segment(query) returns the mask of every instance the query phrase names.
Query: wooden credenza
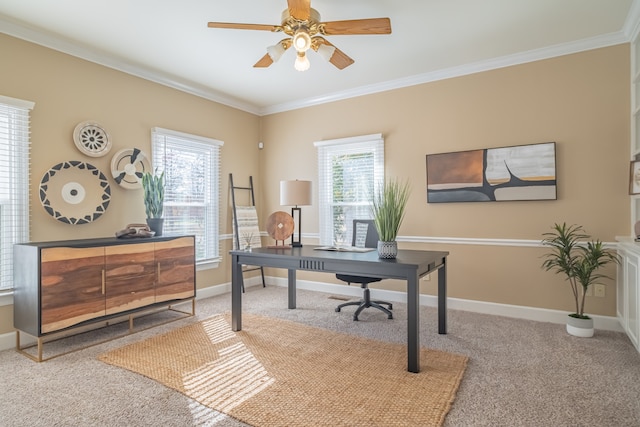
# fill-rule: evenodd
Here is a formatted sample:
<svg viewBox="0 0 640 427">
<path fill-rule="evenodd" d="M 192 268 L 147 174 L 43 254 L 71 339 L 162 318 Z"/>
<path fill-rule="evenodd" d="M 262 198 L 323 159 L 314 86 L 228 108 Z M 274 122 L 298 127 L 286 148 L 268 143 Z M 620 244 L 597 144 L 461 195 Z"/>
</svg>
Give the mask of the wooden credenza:
<svg viewBox="0 0 640 427">
<path fill-rule="evenodd" d="M 164 236 L 143 239 L 125 239 L 107 238 L 19 244 L 14 246 L 14 327 L 18 336 L 17 346 L 20 351 L 19 336 L 20 331 L 37 338 L 39 350 L 36 360 L 42 361 L 42 339 L 48 335 L 126 315 L 195 299 L 195 238 L 191 236 Z"/>
</svg>

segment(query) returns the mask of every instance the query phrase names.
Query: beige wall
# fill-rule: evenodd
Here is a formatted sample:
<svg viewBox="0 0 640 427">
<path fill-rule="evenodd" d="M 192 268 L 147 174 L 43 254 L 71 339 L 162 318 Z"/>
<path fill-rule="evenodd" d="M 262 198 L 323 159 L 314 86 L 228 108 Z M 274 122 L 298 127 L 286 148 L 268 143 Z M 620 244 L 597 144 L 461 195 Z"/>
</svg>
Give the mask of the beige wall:
<svg viewBox="0 0 640 427">
<path fill-rule="evenodd" d="M 128 223 L 145 222 L 145 216 L 141 190 L 127 190 L 113 182 L 110 170 L 111 157 L 120 149 L 138 147 L 150 155 L 150 129 L 156 126 L 212 138 L 224 141 L 222 156 L 221 234 L 230 233 L 230 221 L 228 217 L 228 175 L 231 171 L 237 180 L 248 184 L 248 175 L 257 175 L 260 170 L 258 148 L 260 121 L 258 116 L 225 106 L 55 51 L 0 34 L 0 51 L 6 59 L 0 68 L 0 94 L 35 102 L 31 118 L 32 159 L 31 178 L 31 240 L 39 241 L 112 236 Z M 105 214 L 91 224 L 71 226 L 55 220 L 45 212 L 37 196 L 37 189 L 44 173 L 57 163 L 67 160 L 81 160 L 95 165 L 108 177 L 112 192 L 112 201 Z M 73 140 L 73 130 L 77 124 L 88 120 L 98 121 L 108 131 L 113 142 L 112 150 L 104 157 L 92 158 L 84 155 L 76 149 Z M 230 240 L 223 240 L 220 251 L 225 255 L 220 268 L 197 272 L 197 288 L 227 282 L 228 278 L 226 253 L 230 248 Z M 0 334 L 12 331 L 12 306 L 0 306 Z"/>
<path fill-rule="evenodd" d="M 449 260 L 449 296 L 460 298 L 571 311 L 571 293 L 562 278 L 540 270 L 542 250 L 517 241 L 538 240 L 556 222 L 582 223 L 588 232 L 605 241 L 613 241 L 615 235 L 629 235 L 628 169 L 629 165 L 629 45 L 612 47 L 440 81 L 264 117 L 262 138 L 265 144 L 263 169 L 268 172 L 263 178 L 265 208 L 270 212 L 278 210 L 278 181 L 282 179 L 308 179 L 317 183 L 317 159 L 314 141 L 376 133 L 384 134 L 386 174 L 411 180 L 413 190 L 406 217 L 399 235 L 426 239 L 430 237 L 449 238 L 514 239 L 513 246 L 417 243 L 400 243 L 400 247 L 449 250 L 451 254 Z M 557 142 L 558 201 L 426 204 L 425 154 L 544 142 Z M 590 298 L 586 310 L 592 314 L 615 315 L 615 291 L 610 285 L 604 298 Z M 304 207 L 304 233 L 318 233 L 317 208 Z M 300 274 L 303 279 L 330 280 L 328 275 Z M 422 284 L 423 293 L 434 293 L 435 284 L 433 280 Z M 380 287 L 402 289 L 402 284 L 382 281 Z M 317 207 L 317 187 L 314 202 Z"/>
<path fill-rule="evenodd" d="M 123 190 L 111 180 L 110 156 L 121 148 L 138 147 L 150 153 L 150 128 L 157 126 L 218 139 L 225 142 L 222 152 L 221 234 L 230 233 L 228 175 L 231 171 L 239 183 L 247 183 L 249 174 L 255 177 L 261 222 L 273 211 L 286 209 L 279 205 L 278 184 L 281 179 L 308 179 L 318 183 L 314 141 L 381 132 L 385 138 L 386 175 L 411 179 L 413 190 L 408 212 L 400 236 L 453 238 L 514 239 L 515 246 L 418 243 L 400 243 L 403 248 L 450 250 L 449 295 L 453 297 L 571 311 L 569 292 L 561 278 L 540 271 L 542 249 L 517 244 L 518 240 L 538 240 L 555 220 L 580 223 L 605 242 L 629 233 L 628 167 L 629 153 L 629 64 L 628 45 L 607 48 L 263 117 L 259 117 L 1 34 L 0 51 L 7 58 L 0 69 L 0 94 L 36 102 L 32 117 L 32 241 L 108 236 L 127 223 L 145 220 L 140 190 Z M 559 199 L 555 201 L 427 205 L 426 201 L 425 155 L 431 153 L 544 142 L 557 141 Z M 108 175 L 114 196 L 106 214 L 90 225 L 70 226 L 55 221 L 43 211 L 35 191 L 43 174 L 54 164 L 72 158 L 92 163 Z M 84 120 L 96 120 L 110 132 L 114 147 L 105 158 L 88 158 L 75 149 L 72 138 L 73 127 Z M 220 268 L 197 273 L 198 288 L 230 281 L 227 256 L 230 240 L 221 243 L 223 259 Z M 607 288 L 607 298 L 591 298 L 586 309 L 592 314 L 615 315 L 614 287 Z M 305 233 L 318 233 L 316 184 L 314 206 L 303 208 Z M 0 307 L 0 334 L 12 331 L 12 306 Z M 331 275 L 301 273 L 298 277 L 332 281 Z M 421 284 L 423 293 L 435 293 L 434 280 Z M 402 290 L 402 283 L 386 281 L 379 286 Z M 264 141 L 265 149 L 256 148 L 259 140 Z"/>
</svg>

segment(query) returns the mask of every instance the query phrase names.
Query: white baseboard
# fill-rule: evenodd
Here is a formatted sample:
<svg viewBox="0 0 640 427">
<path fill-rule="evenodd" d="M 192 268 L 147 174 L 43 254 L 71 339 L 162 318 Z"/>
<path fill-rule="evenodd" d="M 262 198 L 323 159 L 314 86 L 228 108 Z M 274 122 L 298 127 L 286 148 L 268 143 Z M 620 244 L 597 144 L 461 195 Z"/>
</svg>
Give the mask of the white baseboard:
<svg viewBox="0 0 640 427">
<path fill-rule="evenodd" d="M 447 308 L 451 309 L 537 321 L 561 324 L 566 324 L 567 312 L 563 311 L 530 307 L 461 299 L 448 297 L 447 302 Z M 340 295 L 360 297 L 362 293 L 361 287 L 339 285 L 313 281 L 297 280 L 297 288 Z M 590 315 L 594 320 L 595 329 L 624 332 L 617 317 L 594 315 Z M 406 292 L 373 289 L 372 293 L 378 298 L 394 302 L 401 302 L 406 303 Z M 437 297 L 429 295 L 420 295 L 420 305 L 437 307 Z M 267 277 L 267 283 L 287 287 L 287 278 L 277 277 Z"/>
<path fill-rule="evenodd" d="M 567 312 L 547 309 L 495 303 L 451 298 L 447 298 L 447 309 L 458 310 L 530 320 L 560 324 L 565 324 Z M 361 288 L 357 286 L 348 286 L 304 280 L 297 280 L 297 288 L 301 289 L 354 297 L 359 297 L 363 294 Z M 595 329 L 625 332 L 616 317 L 593 315 Z M 203 288 L 197 290 L 196 300 L 212 297 L 231 292 L 231 283 L 226 283 Z M 401 302 L 406 303 L 406 292 L 375 289 L 371 291 L 378 298 L 394 302 Z M 0 351 L 15 348 L 16 341 L 15 332 L 11 332 L 0 335 Z M 266 276 L 265 278 L 268 285 L 287 287 L 287 278 Z M 420 304 L 426 306 L 437 307 L 437 297 L 429 295 L 420 295 Z M 257 276 L 245 280 L 245 287 L 261 286 L 261 278 Z"/>
<path fill-rule="evenodd" d="M 0 335 L 0 351 L 5 350 L 12 348 L 15 348 L 16 344 L 16 336 L 15 332 L 9 332 L 11 333 L 7 333 Z"/>
</svg>

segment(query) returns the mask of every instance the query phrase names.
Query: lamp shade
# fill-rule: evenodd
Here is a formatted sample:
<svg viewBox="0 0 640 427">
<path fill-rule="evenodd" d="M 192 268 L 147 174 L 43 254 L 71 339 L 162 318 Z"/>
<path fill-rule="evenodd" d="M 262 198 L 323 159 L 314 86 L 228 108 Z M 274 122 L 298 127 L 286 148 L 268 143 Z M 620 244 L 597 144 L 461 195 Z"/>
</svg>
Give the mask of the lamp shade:
<svg viewBox="0 0 640 427">
<path fill-rule="evenodd" d="M 335 46 L 330 46 L 323 44 L 322 44 L 318 47 L 317 52 L 325 61 L 329 62 L 334 54 L 336 49 Z"/>
<path fill-rule="evenodd" d="M 280 43 L 275 44 L 275 45 L 267 47 L 267 51 L 273 62 L 277 62 L 280 58 L 285 52 L 284 46 Z"/>
<path fill-rule="evenodd" d="M 285 206 L 300 206 L 311 205 L 312 196 L 311 181 L 291 180 L 293 181 L 280 181 L 280 205 Z"/>
<path fill-rule="evenodd" d="M 305 71 L 309 69 L 310 67 L 310 63 L 304 52 L 302 53 L 298 53 L 298 54 L 294 63 L 294 68 L 298 71 Z"/>
</svg>

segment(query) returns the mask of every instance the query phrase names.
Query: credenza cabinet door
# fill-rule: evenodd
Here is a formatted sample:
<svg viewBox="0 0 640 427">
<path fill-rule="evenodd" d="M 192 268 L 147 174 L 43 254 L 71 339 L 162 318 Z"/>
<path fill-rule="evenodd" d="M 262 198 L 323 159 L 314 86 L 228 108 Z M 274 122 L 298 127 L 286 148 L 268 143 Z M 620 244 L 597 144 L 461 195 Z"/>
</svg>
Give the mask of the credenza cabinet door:
<svg viewBox="0 0 640 427">
<path fill-rule="evenodd" d="M 157 271 L 157 281 L 155 291 L 155 296 L 156 302 L 162 302 L 177 299 L 189 298 L 195 296 L 195 250 L 193 237 L 181 237 L 173 240 L 155 243 L 155 259 Z"/>
<path fill-rule="evenodd" d="M 106 281 L 105 285 L 106 293 L 106 314 L 109 315 L 149 305 L 155 303 L 155 286 L 154 243 L 140 243 L 135 244 L 109 246 L 105 247 L 105 271 Z"/>
<path fill-rule="evenodd" d="M 105 254 L 104 247 L 80 248 L 57 247 L 41 249 L 41 286 L 40 290 L 41 312 L 41 333 L 47 333 L 63 329 L 91 319 L 105 315 L 105 291 L 103 278 L 104 272 Z"/>
<path fill-rule="evenodd" d="M 15 329 L 35 337 L 39 337 L 95 323 L 119 319 L 125 316 L 194 299 L 195 295 L 195 236 L 162 236 L 157 238 L 139 239 L 100 238 L 43 242 L 31 242 L 14 245 L 14 288 L 13 321 Z"/>
</svg>

